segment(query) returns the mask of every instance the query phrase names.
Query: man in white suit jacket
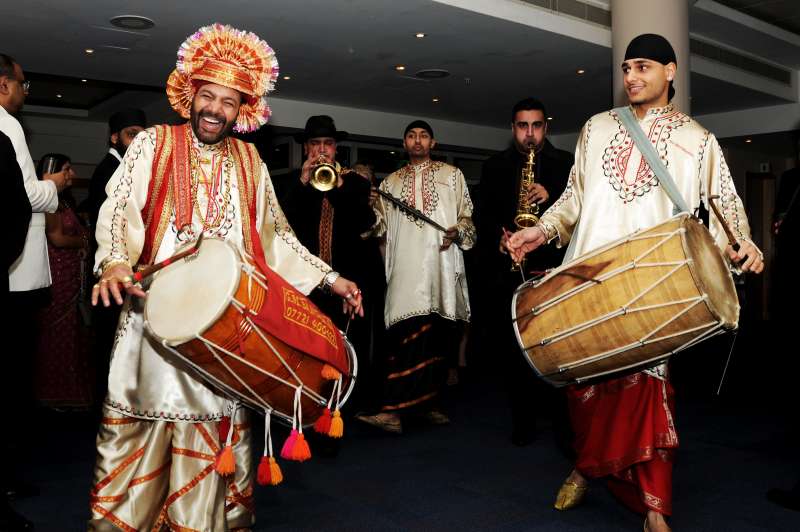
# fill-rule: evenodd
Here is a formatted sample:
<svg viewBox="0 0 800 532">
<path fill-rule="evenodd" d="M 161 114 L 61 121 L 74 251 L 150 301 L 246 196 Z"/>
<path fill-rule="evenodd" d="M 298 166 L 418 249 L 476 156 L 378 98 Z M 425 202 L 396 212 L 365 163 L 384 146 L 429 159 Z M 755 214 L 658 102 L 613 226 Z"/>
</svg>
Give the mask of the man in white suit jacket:
<svg viewBox="0 0 800 532">
<path fill-rule="evenodd" d="M 45 212 L 56 212 L 59 202 L 58 194 L 66 186 L 67 175 L 63 172 L 44 175 L 42 181 L 37 178 L 21 124 L 13 115 L 21 111 L 29 86 L 21 67 L 10 57 L 0 52 L 0 131 L 6 135 L 12 143 L 23 178 L 25 190 L 31 205 L 32 213 L 22 254 L 9 268 L 8 327 L 8 356 L 4 358 L 6 378 L 0 385 L 5 405 L 16 405 L 8 409 L 12 419 L 6 420 L 21 433 L 25 433 L 30 419 L 29 412 L 33 405 L 32 381 L 33 347 L 36 334 L 36 310 L 46 299 L 51 280 L 45 231 Z M 4 473 L 2 498 L 12 491 L 18 496 L 35 490 L 15 478 L 14 470 Z M 13 529 L 24 529 L 25 520 L 3 505 L 2 526 L 13 524 Z M 5 442 L 0 452 L 8 456 L 10 442 Z M 10 187 L 12 183 L 4 182 L 4 188 Z M 0 179 L 11 178 L 3 174 Z"/>
</svg>

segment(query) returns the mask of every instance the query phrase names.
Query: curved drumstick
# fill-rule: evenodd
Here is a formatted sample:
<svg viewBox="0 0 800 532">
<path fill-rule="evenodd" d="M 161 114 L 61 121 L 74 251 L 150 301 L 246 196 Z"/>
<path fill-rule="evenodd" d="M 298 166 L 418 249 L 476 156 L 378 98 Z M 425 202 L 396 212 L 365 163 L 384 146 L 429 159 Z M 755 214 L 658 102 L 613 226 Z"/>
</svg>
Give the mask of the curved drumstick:
<svg viewBox="0 0 800 532">
<path fill-rule="evenodd" d="M 137 283 L 169 265 L 181 259 L 194 254 L 198 251 L 203 239 L 203 234 L 202 231 L 192 247 L 164 260 L 156 264 L 152 265 L 137 272 L 132 277 L 133 281 Z"/>
<path fill-rule="evenodd" d="M 727 223 L 718 209 L 714 201 L 720 197 L 719 195 L 708 196 L 708 202 L 712 210 L 718 219 L 728 239 L 728 242 L 734 251 L 739 252 L 740 246 Z"/>
</svg>

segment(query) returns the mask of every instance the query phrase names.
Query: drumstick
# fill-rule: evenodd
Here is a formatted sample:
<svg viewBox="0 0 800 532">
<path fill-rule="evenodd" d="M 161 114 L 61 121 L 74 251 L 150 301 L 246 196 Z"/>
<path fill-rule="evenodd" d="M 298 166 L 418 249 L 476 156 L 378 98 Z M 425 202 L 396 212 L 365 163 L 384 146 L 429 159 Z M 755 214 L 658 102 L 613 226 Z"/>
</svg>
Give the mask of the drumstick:
<svg viewBox="0 0 800 532">
<path fill-rule="evenodd" d="M 526 282 L 524 271 L 525 258 L 523 257 L 522 261 L 518 263 L 512 260 L 514 264 L 518 269 L 520 273 L 522 282 Z M 505 227 L 501 227 L 503 234 L 507 239 L 513 234 L 508 231 Z"/>
<path fill-rule="evenodd" d="M 186 250 L 164 260 L 158 263 L 145 268 L 135 273 L 132 278 L 134 282 L 139 282 L 167 266 L 190 255 L 197 253 L 203 239 L 203 234 L 202 231 L 192 247 Z"/>
<path fill-rule="evenodd" d="M 712 210 L 720 222 L 725 233 L 728 239 L 729 244 L 735 252 L 738 252 L 740 248 L 739 244 L 721 213 L 718 209 L 714 201 L 720 197 L 719 195 L 708 196 L 708 202 Z"/>
<path fill-rule="evenodd" d="M 376 188 L 375 191 L 380 195 L 395 205 L 402 210 L 403 210 L 423 221 L 429 224 L 441 232 L 446 233 L 447 229 L 442 226 L 420 211 L 401 200 L 386 192 Z"/>
</svg>

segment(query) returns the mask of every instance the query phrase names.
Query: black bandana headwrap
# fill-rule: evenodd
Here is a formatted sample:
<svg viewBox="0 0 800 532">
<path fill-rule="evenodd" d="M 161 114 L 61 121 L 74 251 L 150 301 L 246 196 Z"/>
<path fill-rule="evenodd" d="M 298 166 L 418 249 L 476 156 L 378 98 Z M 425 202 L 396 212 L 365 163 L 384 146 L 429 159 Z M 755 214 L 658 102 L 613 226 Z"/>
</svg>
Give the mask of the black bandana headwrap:
<svg viewBox="0 0 800 532">
<path fill-rule="evenodd" d="M 405 129 L 403 136 L 405 136 L 412 129 L 416 128 L 420 128 L 426 130 L 429 134 L 432 139 L 434 136 L 431 126 L 426 122 L 422 120 L 415 120 L 409 124 Z"/>
<path fill-rule="evenodd" d="M 673 47 L 663 36 L 655 34 L 643 34 L 636 37 L 631 41 L 626 50 L 624 60 L 634 59 L 638 58 L 647 59 L 666 65 L 671 62 L 677 65 L 677 61 Z M 669 92 L 669 99 L 671 100 L 675 93 L 672 81 L 670 81 Z"/>
</svg>

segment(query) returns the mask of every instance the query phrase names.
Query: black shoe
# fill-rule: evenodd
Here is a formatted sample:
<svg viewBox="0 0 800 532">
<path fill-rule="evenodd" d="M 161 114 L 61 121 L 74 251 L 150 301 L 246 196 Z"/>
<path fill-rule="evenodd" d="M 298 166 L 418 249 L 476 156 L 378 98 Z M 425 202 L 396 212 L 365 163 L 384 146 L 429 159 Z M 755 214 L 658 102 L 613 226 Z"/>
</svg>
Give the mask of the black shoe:
<svg viewBox="0 0 800 532">
<path fill-rule="evenodd" d="M 26 532 L 34 530 L 32 521 L 31 522 L 11 508 L 6 499 L 0 503 L 0 532 Z"/>
<path fill-rule="evenodd" d="M 794 489 L 789 490 L 774 488 L 767 491 L 767 499 L 776 504 L 790 510 L 800 511 L 800 490 Z"/>
</svg>

